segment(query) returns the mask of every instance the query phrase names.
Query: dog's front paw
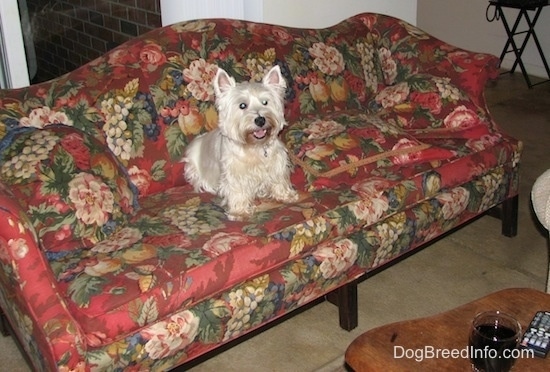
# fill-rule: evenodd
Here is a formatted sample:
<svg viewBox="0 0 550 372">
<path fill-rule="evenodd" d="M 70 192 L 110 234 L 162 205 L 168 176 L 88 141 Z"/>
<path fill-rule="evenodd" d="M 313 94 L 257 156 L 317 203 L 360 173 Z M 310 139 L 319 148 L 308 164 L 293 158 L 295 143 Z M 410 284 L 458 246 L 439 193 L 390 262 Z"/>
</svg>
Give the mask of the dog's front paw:
<svg viewBox="0 0 550 372">
<path fill-rule="evenodd" d="M 272 196 L 274 199 L 283 203 L 291 203 L 295 202 L 299 200 L 299 195 L 297 191 L 290 187 L 286 187 L 281 185 L 282 186 L 276 187 L 278 186 L 274 186 L 272 190 Z"/>
<path fill-rule="evenodd" d="M 223 199 L 222 204 L 224 206 L 226 214 L 229 220 L 236 221 L 240 221 L 245 220 L 250 217 L 255 213 L 256 206 L 254 204 L 254 199 L 247 194 L 243 193 L 234 192 L 232 193 L 228 193 L 227 197 Z"/>
<path fill-rule="evenodd" d="M 229 220 L 236 221 L 242 221 L 250 218 L 254 214 L 256 210 L 256 206 L 250 202 L 252 201 L 247 199 L 240 200 L 230 199 L 226 206 L 226 214 Z"/>
<path fill-rule="evenodd" d="M 241 210 L 237 211 L 233 210 L 234 211 L 226 211 L 226 214 L 229 220 L 234 221 L 243 221 L 249 219 L 254 213 L 254 207 L 253 209 L 252 207 L 245 210 Z"/>
<path fill-rule="evenodd" d="M 297 191 L 293 190 L 289 190 L 280 201 L 284 203 L 291 203 L 295 202 L 299 200 L 299 195 Z"/>
</svg>

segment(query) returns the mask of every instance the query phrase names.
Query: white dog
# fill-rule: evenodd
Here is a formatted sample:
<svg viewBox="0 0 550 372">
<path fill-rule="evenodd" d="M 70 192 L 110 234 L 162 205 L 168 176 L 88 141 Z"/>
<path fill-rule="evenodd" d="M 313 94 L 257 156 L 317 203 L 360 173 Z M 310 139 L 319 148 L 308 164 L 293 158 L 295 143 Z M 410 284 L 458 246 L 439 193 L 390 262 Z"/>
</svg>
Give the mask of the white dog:
<svg viewBox="0 0 550 372">
<path fill-rule="evenodd" d="M 255 209 L 254 200 L 258 198 L 269 197 L 285 203 L 295 202 L 299 198 L 290 181 L 290 164 L 285 146 L 277 136 L 286 124 L 283 111 L 283 99 L 286 83 L 278 66 L 274 66 L 263 78 L 262 82 L 245 82 L 237 84 L 223 69 L 219 68 L 213 82 L 219 116 L 218 128 L 208 133 L 196 137 L 188 146 L 185 156 L 185 177 L 194 187 L 196 191 L 203 191 L 219 195 L 230 220 L 241 220 L 251 216 Z"/>
</svg>

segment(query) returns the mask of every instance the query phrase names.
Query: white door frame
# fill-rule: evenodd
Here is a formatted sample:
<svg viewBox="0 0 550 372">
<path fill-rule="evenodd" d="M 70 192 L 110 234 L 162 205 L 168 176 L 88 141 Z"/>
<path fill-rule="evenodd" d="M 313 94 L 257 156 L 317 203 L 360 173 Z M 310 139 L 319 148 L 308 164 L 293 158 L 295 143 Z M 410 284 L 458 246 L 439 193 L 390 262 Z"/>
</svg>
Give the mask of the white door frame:
<svg viewBox="0 0 550 372">
<path fill-rule="evenodd" d="M 17 0 L 0 0 L 0 87 L 5 88 L 17 88 L 29 85 L 29 77 L 26 57 L 21 25 L 19 9 Z"/>
</svg>

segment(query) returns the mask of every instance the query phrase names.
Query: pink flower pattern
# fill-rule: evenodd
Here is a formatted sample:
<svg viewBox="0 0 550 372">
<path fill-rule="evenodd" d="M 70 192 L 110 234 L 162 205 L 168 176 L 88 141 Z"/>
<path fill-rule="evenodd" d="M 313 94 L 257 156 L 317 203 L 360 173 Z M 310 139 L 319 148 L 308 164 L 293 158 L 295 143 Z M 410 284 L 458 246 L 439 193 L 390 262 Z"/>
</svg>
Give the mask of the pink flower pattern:
<svg viewBox="0 0 550 372">
<path fill-rule="evenodd" d="M 68 183 L 70 190 L 69 197 L 76 209 L 76 216 L 86 224 L 95 224 L 99 226 L 103 226 L 107 222 L 109 213 L 113 213 L 114 201 L 114 196 L 107 185 L 93 175 L 85 173 L 80 173 Z"/>
<path fill-rule="evenodd" d="M 42 128 L 47 125 L 56 124 L 72 125 L 72 121 L 62 112 L 52 110 L 49 106 L 46 106 L 32 109 L 28 116 L 21 118 L 21 126 L 29 127 Z"/>
<path fill-rule="evenodd" d="M 199 318 L 189 311 L 185 311 L 171 317 L 169 320 L 157 323 L 156 325 L 142 332 L 142 336 L 148 341 L 145 345 L 145 351 L 148 352 L 152 359 L 160 359 L 173 354 L 177 351 L 183 349 L 193 341 L 197 335 L 199 324 Z"/>
<path fill-rule="evenodd" d="M 314 58 L 314 63 L 319 69 L 322 73 L 329 75 L 335 75 L 340 73 L 344 70 L 345 66 L 344 60 L 342 54 L 334 47 L 328 46 L 324 43 L 314 43 L 312 47 L 308 49 L 310 53 Z"/>
<path fill-rule="evenodd" d="M 193 96 L 200 101 L 209 101 L 213 99 L 214 93 L 212 83 L 213 80 L 217 71 L 217 66 L 207 62 L 203 59 L 199 59 L 190 63 L 189 68 L 184 69 L 183 72 L 184 79 L 189 83 L 188 88 Z"/>
<path fill-rule="evenodd" d="M 321 262 L 320 266 L 320 270 L 324 278 L 328 279 L 337 277 L 341 275 L 351 267 L 355 262 L 357 258 L 357 253 L 358 249 L 356 244 L 350 240 L 344 239 L 345 240 L 320 245 L 312 254 L 317 260 Z"/>
</svg>

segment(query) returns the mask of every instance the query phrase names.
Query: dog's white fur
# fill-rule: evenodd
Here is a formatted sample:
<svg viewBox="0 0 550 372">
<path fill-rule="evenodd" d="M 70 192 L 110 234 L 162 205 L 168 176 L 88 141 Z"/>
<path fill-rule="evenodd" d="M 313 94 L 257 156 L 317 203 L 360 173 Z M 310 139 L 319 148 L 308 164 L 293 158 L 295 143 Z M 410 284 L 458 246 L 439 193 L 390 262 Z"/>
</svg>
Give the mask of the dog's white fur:
<svg viewBox="0 0 550 372">
<path fill-rule="evenodd" d="M 218 128 L 210 132 L 197 137 L 189 144 L 185 156 L 185 177 L 194 187 L 196 191 L 203 191 L 219 195 L 230 220 L 241 220 L 251 216 L 255 212 L 254 200 L 258 197 L 262 198 L 267 197 L 288 203 L 296 201 L 299 196 L 290 183 L 290 166 L 286 149 L 278 135 L 286 124 L 283 112 L 283 99 L 286 83 L 278 65 L 267 72 L 261 82 L 245 82 L 237 84 L 223 69 L 219 67 L 213 82 L 219 116 Z"/>
</svg>

